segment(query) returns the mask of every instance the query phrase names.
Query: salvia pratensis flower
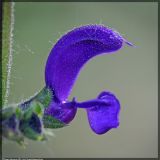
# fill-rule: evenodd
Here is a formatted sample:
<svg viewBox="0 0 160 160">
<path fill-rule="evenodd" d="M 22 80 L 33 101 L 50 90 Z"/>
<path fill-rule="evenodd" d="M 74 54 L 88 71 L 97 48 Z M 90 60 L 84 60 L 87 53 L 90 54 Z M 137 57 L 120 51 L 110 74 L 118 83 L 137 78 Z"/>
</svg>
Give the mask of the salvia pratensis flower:
<svg viewBox="0 0 160 160">
<path fill-rule="evenodd" d="M 76 79 L 79 73 L 81 68 L 91 59 L 96 56 L 103 54 L 112 54 L 121 49 L 124 44 L 132 45 L 131 43 L 126 41 L 118 32 L 111 29 L 102 25 L 87 25 L 74 29 L 61 37 L 51 50 L 46 63 L 45 70 L 45 87 L 38 93 L 25 102 L 18 104 L 14 107 L 13 106 L 6 108 L 2 109 L 2 128 L 3 130 L 2 135 L 8 139 L 15 140 L 20 143 L 23 141 L 24 137 L 27 137 L 34 140 L 45 140 L 45 128 L 60 128 L 68 125 L 74 118 L 76 114 L 78 108 L 86 110 L 89 123 L 92 130 L 97 134 L 103 134 L 113 128 L 117 128 L 119 125 L 119 119 L 120 103 L 116 96 L 112 93 L 108 91 L 102 91 L 97 97 L 87 101 L 82 102 L 78 102 L 75 97 L 70 101 L 68 99 Z"/>
</svg>

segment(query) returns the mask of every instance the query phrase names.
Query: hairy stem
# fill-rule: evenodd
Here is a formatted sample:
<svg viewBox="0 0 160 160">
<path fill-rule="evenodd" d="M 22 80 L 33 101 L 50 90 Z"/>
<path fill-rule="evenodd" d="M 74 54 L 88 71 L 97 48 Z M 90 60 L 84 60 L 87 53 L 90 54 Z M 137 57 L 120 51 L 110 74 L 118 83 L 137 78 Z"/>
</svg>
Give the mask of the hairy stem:
<svg viewBox="0 0 160 160">
<path fill-rule="evenodd" d="M 3 2 L 3 6 L 2 29 L 2 106 L 4 106 L 6 105 L 8 101 L 8 97 L 10 92 L 10 82 L 11 70 L 12 64 L 13 46 L 13 39 L 14 21 L 14 2 Z"/>
</svg>

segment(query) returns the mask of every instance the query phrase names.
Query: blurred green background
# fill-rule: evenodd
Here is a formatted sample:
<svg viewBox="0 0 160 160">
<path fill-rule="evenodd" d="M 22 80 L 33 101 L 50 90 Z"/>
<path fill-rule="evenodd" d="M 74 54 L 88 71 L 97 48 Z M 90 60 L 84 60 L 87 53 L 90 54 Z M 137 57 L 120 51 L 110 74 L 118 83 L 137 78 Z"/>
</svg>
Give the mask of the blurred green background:
<svg viewBox="0 0 160 160">
<path fill-rule="evenodd" d="M 158 157 L 158 3 L 143 3 L 139 2 L 137 3 L 97 2 L 62 2 L 15 2 L 15 19 L 14 44 L 13 63 L 11 73 L 11 82 L 9 99 L 9 103 L 17 103 L 31 96 L 45 85 L 44 76 L 44 69 L 46 60 L 51 49 L 58 39 L 66 32 L 77 26 L 89 24 L 103 24 L 115 29 L 119 32 L 128 40 L 135 44 L 138 47 L 134 48 L 125 45 L 117 54 L 105 55 L 97 57 L 85 65 L 80 74 L 74 86 L 70 99 L 75 95 L 79 101 L 95 98 L 102 90 L 108 90 L 114 93 L 119 99 L 121 103 L 120 122 L 119 128 L 110 130 L 109 132 L 103 135 L 97 135 L 92 132 L 89 126 L 85 110 L 78 110 L 77 116 L 68 127 L 53 130 L 55 137 L 49 137 L 48 141 L 43 143 L 27 140 L 28 144 L 27 148 L 23 149 L 14 142 L 3 141 L 3 157 L 25 157 L 29 158 L 34 157 L 116 157 L 122 158 L 129 157 L 135 158 L 136 157 Z"/>
</svg>

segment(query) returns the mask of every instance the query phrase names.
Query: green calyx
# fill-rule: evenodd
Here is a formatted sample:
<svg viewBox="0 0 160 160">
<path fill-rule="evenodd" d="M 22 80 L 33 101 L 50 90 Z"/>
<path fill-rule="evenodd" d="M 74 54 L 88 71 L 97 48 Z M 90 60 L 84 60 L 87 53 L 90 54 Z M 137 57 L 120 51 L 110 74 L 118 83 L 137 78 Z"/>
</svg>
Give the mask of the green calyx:
<svg viewBox="0 0 160 160">
<path fill-rule="evenodd" d="M 49 115 L 44 115 L 43 118 L 43 122 L 44 128 L 61 128 L 66 126 L 67 125 L 63 122 Z"/>
<path fill-rule="evenodd" d="M 30 110 L 26 112 L 25 112 L 22 119 L 21 118 L 19 128 L 23 135 L 28 138 L 34 140 L 42 141 L 45 140 L 45 137 L 42 131 L 43 130 L 42 125 L 43 125 L 41 121 L 41 117 L 40 119 L 37 114 L 35 112 L 31 112 Z"/>
<path fill-rule="evenodd" d="M 21 110 L 20 110 L 14 106 L 12 106 L 10 107 L 4 108 L 2 111 L 2 136 L 10 140 L 16 141 L 18 144 L 23 145 L 24 145 L 24 137 L 21 133 L 19 129 L 19 120 L 21 116 L 22 118 L 22 114 Z"/>
<path fill-rule="evenodd" d="M 55 118 L 51 116 L 47 115 L 44 114 L 44 110 L 48 107 L 51 102 L 54 95 L 50 89 L 46 87 L 45 87 L 35 96 L 31 97 L 30 99 L 23 103 L 12 106 L 2 109 L 2 136 L 10 140 L 16 141 L 19 144 L 24 146 L 24 138 L 26 137 L 33 140 L 38 141 L 42 141 L 46 140 L 45 127 L 46 129 L 48 128 L 52 129 L 61 128 L 66 126 L 66 124 Z"/>
<path fill-rule="evenodd" d="M 46 86 L 44 89 L 37 94 L 34 98 L 34 99 L 42 104 L 44 108 L 47 108 L 49 105 L 52 99 L 53 95 L 52 91 L 48 88 Z"/>
</svg>

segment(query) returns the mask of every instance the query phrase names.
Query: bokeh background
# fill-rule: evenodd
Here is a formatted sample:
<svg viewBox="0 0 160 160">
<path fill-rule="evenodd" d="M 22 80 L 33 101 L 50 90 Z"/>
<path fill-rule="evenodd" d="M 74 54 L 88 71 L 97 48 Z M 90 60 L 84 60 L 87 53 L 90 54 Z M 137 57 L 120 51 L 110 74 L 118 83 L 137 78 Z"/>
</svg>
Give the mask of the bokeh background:
<svg viewBox="0 0 160 160">
<path fill-rule="evenodd" d="M 121 103 L 120 122 L 119 128 L 110 130 L 109 132 L 103 135 L 97 135 L 90 130 L 85 110 L 79 110 L 76 117 L 68 127 L 53 130 L 55 137 L 49 137 L 48 141 L 43 143 L 26 140 L 28 144 L 25 150 L 13 142 L 3 141 L 3 157 L 25 157 L 29 158 L 38 157 L 99 157 L 103 158 L 106 157 L 124 157 L 144 157 L 149 158 L 158 156 L 158 63 L 158 3 L 143 3 L 139 2 L 137 3 L 97 2 L 60 2 L 15 2 L 15 19 L 14 42 L 13 65 L 12 64 L 10 94 L 8 99 L 10 103 L 16 103 L 31 96 L 45 85 L 44 76 L 44 68 L 46 60 L 51 49 L 58 39 L 66 32 L 77 26 L 89 24 L 103 24 L 115 29 L 119 32 L 128 40 L 136 45 L 136 48 L 130 47 L 126 45 L 116 54 L 98 56 L 84 66 L 74 86 L 70 99 L 75 95 L 79 101 L 95 98 L 102 90 L 108 90 L 116 94 Z"/>
</svg>

